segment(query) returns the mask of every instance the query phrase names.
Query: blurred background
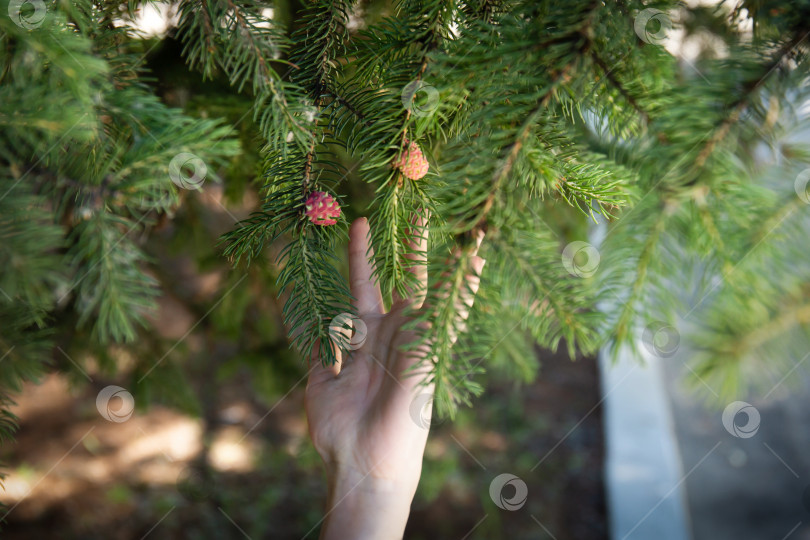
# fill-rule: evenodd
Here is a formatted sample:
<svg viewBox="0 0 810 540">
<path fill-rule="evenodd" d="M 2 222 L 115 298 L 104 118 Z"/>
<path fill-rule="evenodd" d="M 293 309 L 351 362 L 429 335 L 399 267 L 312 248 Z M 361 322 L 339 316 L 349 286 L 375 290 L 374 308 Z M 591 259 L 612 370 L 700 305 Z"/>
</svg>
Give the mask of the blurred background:
<svg viewBox="0 0 810 540">
<path fill-rule="evenodd" d="M 317 538 L 327 491 L 320 460 L 309 441 L 303 407 L 304 368 L 288 346 L 274 284 L 278 269 L 271 263 L 234 271 L 223 258 L 217 240 L 256 207 L 255 190 L 245 188 L 258 174 L 258 130 L 252 120 L 250 97 L 235 95 L 225 80 L 204 80 L 186 67 L 170 28 L 176 15 L 170 5 L 158 3 L 142 9 L 136 22 L 144 33 L 137 45 L 154 77 L 150 82 L 165 103 L 202 118 L 224 118 L 239 129 L 243 152 L 219 172 L 224 183 L 206 182 L 200 191 L 184 191 L 176 214 L 161 221 L 143 242 L 164 292 L 147 332 L 142 332 L 134 346 L 93 348 L 81 333 L 57 336 L 50 375 L 22 389 L 12 410 L 20 419 L 15 441 L 0 448 L 0 458 L 7 473 L 0 499 L 5 505 L 2 538 L 30 539 Z M 453 421 L 434 422 L 406 538 L 695 539 L 810 539 L 810 397 L 804 384 L 778 385 L 724 411 L 704 406 L 681 382 L 691 372 L 687 350 L 663 359 L 625 356 L 616 367 L 589 356 L 570 361 L 566 355 L 537 349 L 524 363 L 509 362 L 508 342 L 488 360 L 487 392 Z M 528 496 L 521 512 L 506 511 L 489 495 L 493 477 L 510 472 L 527 484 Z M 674 35 L 666 47 L 683 58 L 685 72 L 705 46 Z M 345 194 L 361 209 L 374 195 L 350 172 Z M 283 3 L 275 17 L 288 18 L 298 4 Z M 112 385 L 121 386 L 107 394 L 100 405 L 99 394 Z M 585 228 L 583 223 L 561 223 L 560 228 Z M 372 2 L 364 14 L 378 17 Z"/>
</svg>

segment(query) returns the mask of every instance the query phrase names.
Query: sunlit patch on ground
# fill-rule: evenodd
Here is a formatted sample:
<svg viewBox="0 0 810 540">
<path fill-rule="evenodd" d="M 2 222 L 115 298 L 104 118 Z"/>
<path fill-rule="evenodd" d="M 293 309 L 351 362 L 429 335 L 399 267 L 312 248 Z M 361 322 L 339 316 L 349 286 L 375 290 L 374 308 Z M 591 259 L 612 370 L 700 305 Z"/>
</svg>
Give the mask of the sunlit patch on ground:
<svg viewBox="0 0 810 540">
<path fill-rule="evenodd" d="M 219 388 L 218 406 L 207 421 L 160 406 L 137 410 L 123 422 L 106 421 L 96 408 L 95 398 L 103 383 L 72 387 L 62 375 L 50 375 L 39 385 L 26 385 L 14 410 L 21 420 L 16 443 L 3 446 L 1 457 L 8 475 L 0 499 L 10 510 L 2 538 L 19 539 L 50 538 L 56 529 L 64 539 L 117 539 L 244 538 L 239 528 L 253 538 L 299 539 L 312 528 L 309 538 L 316 537 L 326 492 L 321 462 L 308 440 L 301 387 L 266 402 L 257 401 L 249 389 L 236 381 Z M 605 538 L 604 505 L 601 475 L 602 444 L 597 373 L 591 360 L 544 356 L 543 376 L 535 383 L 516 392 L 512 383 L 494 383 L 473 409 L 463 409 L 456 420 L 434 424 L 428 443 L 422 477 L 405 538 L 412 539 L 445 537 L 492 538 L 508 533 L 513 537 L 536 537 L 540 530 L 532 515 L 560 539 L 585 537 L 595 540 Z M 524 512 L 503 511 L 492 504 L 487 494 L 492 478 L 507 471 L 526 481 L 529 493 Z M 207 457 L 208 473 L 201 473 L 201 458 Z M 572 427 L 591 410 L 595 410 L 572 431 Z M 548 453 L 541 467 L 531 469 Z"/>
</svg>

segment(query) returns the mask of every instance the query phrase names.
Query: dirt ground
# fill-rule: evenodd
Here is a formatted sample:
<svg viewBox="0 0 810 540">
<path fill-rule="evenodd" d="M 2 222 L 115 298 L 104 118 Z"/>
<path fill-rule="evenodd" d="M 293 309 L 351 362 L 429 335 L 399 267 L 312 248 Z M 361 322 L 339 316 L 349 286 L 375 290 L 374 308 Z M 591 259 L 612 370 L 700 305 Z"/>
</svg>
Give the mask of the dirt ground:
<svg viewBox="0 0 810 540">
<path fill-rule="evenodd" d="M 0 453 L 7 476 L 0 499 L 6 506 L 3 539 L 87 539 L 274 538 L 285 539 L 316 538 L 326 494 L 319 459 L 308 442 L 303 408 L 303 383 L 271 403 L 258 402 L 239 383 L 221 390 L 219 415 L 212 424 L 159 406 L 137 411 L 124 423 L 103 420 L 94 403 L 99 390 L 112 382 L 71 385 L 60 375 L 50 375 L 40 386 L 27 385 L 15 410 L 21 421 L 15 444 L 5 444 Z M 486 394 L 454 421 L 434 426 L 429 440 L 423 474 L 405 537 L 409 539 L 509 538 L 598 540 L 607 538 L 602 470 L 603 441 L 597 367 L 593 359 L 568 360 L 565 356 L 541 353 L 542 367 L 537 382 L 527 386 L 489 380 Z M 490 482 L 501 473 L 513 474 L 527 483 L 527 504 L 514 512 L 498 508 L 489 496 Z M 210 468 L 196 466 L 204 448 Z"/>
</svg>

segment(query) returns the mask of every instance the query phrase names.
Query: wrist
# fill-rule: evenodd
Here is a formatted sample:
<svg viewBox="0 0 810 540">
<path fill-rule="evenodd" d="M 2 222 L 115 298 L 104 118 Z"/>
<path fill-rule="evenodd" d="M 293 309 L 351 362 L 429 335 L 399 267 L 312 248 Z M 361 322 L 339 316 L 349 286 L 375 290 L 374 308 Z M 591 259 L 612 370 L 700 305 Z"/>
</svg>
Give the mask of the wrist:
<svg viewBox="0 0 810 540">
<path fill-rule="evenodd" d="M 418 473 L 415 481 L 379 477 L 359 470 L 352 467 L 327 465 L 327 472 L 329 488 L 328 501 L 321 536 L 323 540 L 339 539 L 343 540 L 366 539 L 402 539 L 418 481 Z"/>
</svg>

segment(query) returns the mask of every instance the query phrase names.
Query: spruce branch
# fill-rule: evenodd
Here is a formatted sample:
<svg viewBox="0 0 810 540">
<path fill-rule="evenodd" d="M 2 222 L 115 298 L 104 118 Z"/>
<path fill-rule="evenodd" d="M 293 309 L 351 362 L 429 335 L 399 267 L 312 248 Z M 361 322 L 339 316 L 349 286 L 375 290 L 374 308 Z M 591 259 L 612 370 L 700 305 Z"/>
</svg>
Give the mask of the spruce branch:
<svg viewBox="0 0 810 540">
<path fill-rule="evenodd" d="M 672 208 L 664 205 L 660 208 L 657 216 L 650 230 L 646 232 L 646 238 L 638 255 L 634 269 L 635 276 L 632 282 L 628 298 L 622 301 L 622 305 L 619 311 L 619 316 L 615 328 L 615 344 L 625 343 L 631 336 L 634 329 L 633 324 L 636 312 L 636 304 L 641 299 L 647 279 L 649 268 L 652 262 L 660 238 L 668 221 Z"/>
<path fill-rule="evenodd" d="M 424 361 L 430 364 L 430 372 L 421 384 L 434 384 L 434 395 L 440 411 L 453 417 L 460 403 L 470 404 L 470 395 L 478 395 L 483 389 L 469 379 L 481 370 L 478 364 L 473 364 L 471 357 L 464 355 L 454 357 L 454 347 L 458 339 L 466 330 L 466 324 L 459 318 L 459 307 L 472 298 L 468 277 L 472 270 L 471 257 L 477 243 L 471 241 L 467 245 L 458 247 L 449 257 L 445 256 L 440 264 L 430 265 L 428 275 L 431 280 L 423 310 L 407 327 L 419 332 L 416 340 L 404 346 L 407 350 L 428 351 Z M 438 261 L 437 256 L 445 249 L 431 251 L 427 261 Z"/>
<path fill-rule="evenodd" d="M 373 121 L 367 119 L 366 115 L 344 97 L 340 96 L 336 91 L 330 90 L 326 90 L 324 95 L 331 97 L 336 102 L 345 108 L 361 122 L 366 126 L 370 127 L 374 125 Z"/>
<path fill-rule="evenodd" d="M 404 108 L 399 115 L 399 119 L 386 119 L 383 129 L 387 132 L 384 141 L 386 145 L 367 152 L 376 163 L 375 167 L 365 167 L 362 171 L 372 171 L 365 179 L 379 184 L 370 221 L 372 243 L 377 261 L 374 274 L 387 298 L 394 293 L 405 296 L 408 289 L 413 286 L 412 273 L 407 270 L 414 265 L 407 240 L 414 231 L 410 231 L 415 215 L 429 213 L 434 205 L 426 190 L 418 184 L 428 179 L 413 180 L 408 179 L 391 165 L 404 159 L 416 137 L 409 133 L 414 123 L 412 112 L 414 104 L 403 104 Z M 388 44 L 401 41 L 403 50 L 409 51 L 400 75 L 409 81 L 408 85 L 418 88 L 428 67 L 430 53 L 439 46 L 451 15 L 451 8 L 443 3 L 429 6 L 405 2 L 402 6 L 402 14 L 420 21 L 406 32 L 398 33 L 387 40 Z M 387 59 L 373 52 L 379 69 Z M 377 29 L 373 29 L 365 35 L 369 41 L 375 38 Z M 391 77 L 392 82 L 400 78 Z M 412 65 L 415 73 L 409 71 Z"/>
<path fill-rule="evenodd" d="M 747 352 L 762 346 L 769 341 L 795 327 L 810 326 L 810 303 L 795 305 L 789 305 L 764 325 L 752 330 L 745 339 L 739 342 L 733 350 L 733 352 L 740 356 Z"/>
<path fill-rule="evenodd" d="M 557 250 L 558 242 L 548 231 L 534 231 L 517 225 L 493 234 L 493 251 L 500 255 L 488 270 L 495 277 L 501 301 L 518 307 L 521 325 L 531 330 L 532 335 L 539 344 L 555 351 L 560 340 L 565 339 L 569 355 L 573 360 L 577 350 L 587 353 L 594 350 L 599 340 L 595 331 L 596 312 L 590 302 L 589 282 L 572 276 L 563 267 Z"/>
<path fill-rule="evenodd" d="M 641 117 L 645 125 L 650 125 L 650 120 L 649 113 L 643 108 L 636 97 L 619 81 L 614 72 L 614 69 L 609 68 L 590 40 L 590 38 L 586 36 L 589 41 L 589 45 L 587 48 L 593 61 L 599 68 L 607 79 L 619 92 L 627 101 L 631 106 Z"/>
<path fill-rule="evenodd" d="M 702 169 L 716 148 L 729 133 L 733 125 L 737 123 L 751 100 L 762 86 L 790 52 L 794 50 L 810 33 L 796 34 L 779 48 L 770 61 L 763 66 L 760 75 L 744 84 L 741 95 L 729 106 L 729 114 L 716 125 L 712 133 L 697 155 L 694 161 L 693 170 L 698 171 Z"/>
<path fill-rule="evenodd" d="M 483 389 L 477 375 L 505 361 L 504 371 L 529 378 L 536 370 L 532 345 L 594 351 L 604 339 L 629 342 L 636 325 L 652 318 L 673 321 L 693 295 L 698 373 L 719 390 L 739 391 L 746 375 L 784 377 L 800 349 L 806 355 L 810 274 L 804 248 L 809 229 L 798 172 L 810 150 L 786 136 L 807 128 L 798 111 L 807 72 L 802 10 L 791 5 L 733 13 L 756 23 L 752 39 L 717 13 L 705 29 L 728 46 L 723 55 L 700 54 L 698 64 L 706 77 L 688 78 L 664 47 L 644 43 L 626 24 L 641 4 L 621 2 L 617 9 L 593 0 L 558 2 L 480 0 L 395 2 L 393 14 L 365 11 L 355 32 L 349 0 L 314 0 L 300 7 L 289 28 L 254 0 L 180 0 L 178 33 L 185 61 L 207 80 L 220 75 L 231 85 L 189 86 L 199 119 L 161 104 L 153 87 L 172 90 L 174 76 L 150 80 L 132 22 L 139 3 L 78 2 L 48 2 L 48 16 L 34 29 L 0 16 L 0 353 L 0 440 L 14 430 L 6 394 L 44 371 L 55 334 L 74 336 L 103 357 L 114 340 L 130 340 L 126 349 L 145 359 L 160 345 L 141 327 L 151 298 L 173 284 L 156 269 L 144 242 L 155 225 L 174 218 L 178 238 L 192 238 L 196 249 L 210 242 L 196 220 L 205 205 L 167 179 L 166 167 L 178 153 L 192 153 L 206 163 L 209 181 L 225 180 L 229 195 L 240 195 L 255 153 L 262 160 L 258 208 L 223 238 L 225 255 L 235 262 L 255 262 L 269 252 L 273 263 L 251 267 L 251 276 L 276 282 L 284 306 L 268 325 L 286 327 L 293 347 L 307 358 L 335 361 L 328 326 L 336 315 L 352 311 L 350 293 L 335 254 L 344 239 L 349 205 L 369 203 L 376 273 L 387 302 L 413 285 L 413 258 L 414 214 L 430 214 L 428 310 L 417 321 L 415 346 L 424 345 L 440 411 L 453 410 Z M 575 276 L 560 254 L 560 244 L 583 233 L 588 216 L 607 224 L 597 279 Z M 251 339 L 252 287 L 225 301 L 210 331 Z M 250 122 L 240 123 L 241 149 L 226 126 L 206 117 L 226 108 L 207 106 L 226 92 L 250 97 L 258 138 Z M 458 301 L 468 301 L 467 272 L 478 263 L 471 252 L 484 233 L 481 256 L 489 259 L 468 325 L 457 321 Z M 308 213 L 305 202 L 317 190 L 344 211 L 335 226 Z M 409 84 L 440 98 L 428 113 L 408 101 Z M 782 150 L 772 164 L 757 163 L 762 140 Z M 412 143 L 425 155 L 408 164 Z M 267 348 L 253 355 L 266 370 Z M 77 334 L 77 320 L 94 330 Z"/>
<path fill-rule="evenodd" d="M 179 6 L 180 20 L 178 34 L 184 45 L 183 52 L 191 68 L 200 68 L 205 78 L 212 78 L 217 67 L 226 74 L 231 84 L 240 92 L 248 85 L 254 95 L 254 120 L 258 121 L 263 136 L 272 148 L 287 153 L 290 141 L 303 148 L 310 145 L 310 127 L 305 119 L 308 109 L 299 97 L 302 91 L 297 85 L 283 79 L 271 66 L 270 62 L 284 63 L 281 57 L 290 46 L 289 40 L 282 34 L 277 21 L 264 16 L 256 3 L 231 0 L 213 2 L 209 0 L 185 0 Z"/>
<path fill-rule="evenodd" d="M 761 243 L 789 217 L 806 205 L 806 202 L 801 199 L 798 193 L 793 193 L 787 200 L 783 200 L 775 206 L 775 211 L 760 221 L 760 225 L 754 229 L 743 251 L 748 253 Z"/>
<path fill-rule="evenodd" d="M 316 186 L 315 169 L 320 163 L 323 173 L 330 166 L 319 158 L 319 148 L 328 127 L 321 119 L 326 91 L 334 77 L 335 58 L 343 48 L 346 37 L 346 22 L 351 6 L 345 3 L 321 1 L 311 8 L 307 15 L 307 24 L 319 30 L 311 34 L 307 25 L 292 36 L 292 42 L 298 46 L 292 59 L 291 81 L 304 89 L 313 103 L 309 113 L 313 120 L 308 128 L 307 145 L 295 152 L 278 151 L 271 148 L 265 155 L 265 191 L 267 196 L 260 212 L 256 213 L 226 236 L 226 255 L 236 262 L 244 257 L 249 262 L 257 256 L 266 241 L 272 241 L 285 235 L 290 237 L 277 259 L 284 265 L 278 279 L 278 287 L 288 294 L 283 310 L 284 319 L 291 336 L 292 345 L 307 359 L 317 354 L 323 363 L 332 364 L 337 360 L 328 329 L 332 319 L 343 312 L 354 312 L 349 300 L 351 295 L 335 266 L 334 246 L 337 235 L 331 228 L 310 223 L 304 214 L 306 199 Z"/>
<path fill-rule="evenodd" d="M 529 114 L 512 142 L 506 149 L 506 155 L 492 177 L 490 190 L 470 228 L 471 234 L 475 235 L 479 231 L 486 230 L 486 219 L 493 206 L 497 194 L 501 187 L 503 182 L 509 175 L 526 140 L 538 119 L 543 115 L 554 93 L 558 86 L 572 67 L 569 62 L 552 80 L 548 89 L 543 95 L 536 106 Z"/>
</svg>

